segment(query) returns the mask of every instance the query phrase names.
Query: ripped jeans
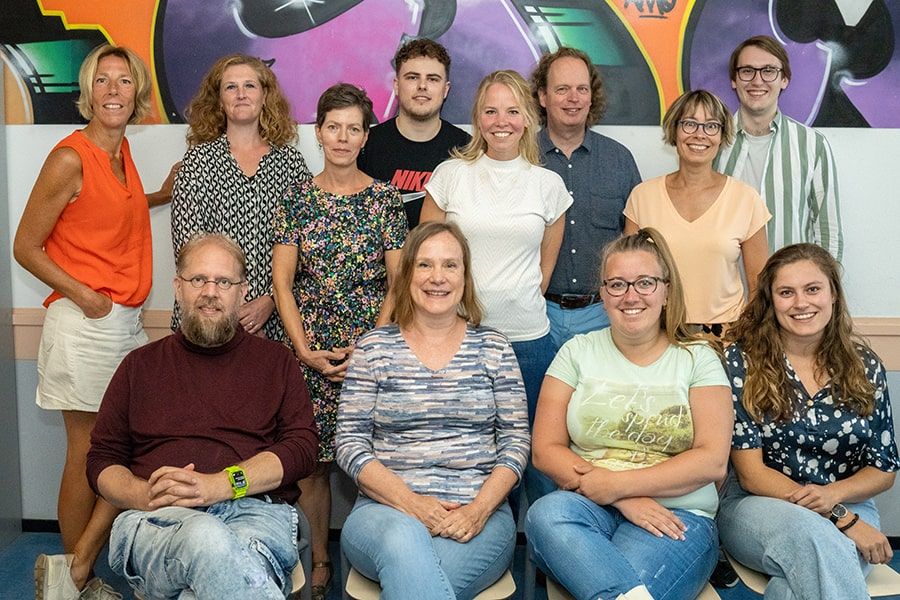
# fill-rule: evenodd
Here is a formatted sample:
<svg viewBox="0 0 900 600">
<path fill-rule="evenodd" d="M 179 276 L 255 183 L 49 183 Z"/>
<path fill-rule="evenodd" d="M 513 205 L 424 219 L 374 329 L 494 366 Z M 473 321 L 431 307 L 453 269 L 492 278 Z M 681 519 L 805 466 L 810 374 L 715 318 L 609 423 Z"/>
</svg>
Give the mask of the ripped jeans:
<svg viewBox="0 0 900 600">
<path fill-rule="evenodd" d="M 611 600 L 641 584 L 645 585 L 655 600 L 694 600 L 705 585 L 716 563 L 718 552 L 718 537 L 715 521 L 680 509 L 673 510 L 687 528 L 683 542 L 666 537 L 659 538 L 626 520 L 618 510 L 611 506 L 600 506 L 584 496 L 568 491 L 556 491 L 538 500 L 527 512 L 524 531 L 532 545 L 534 562 L 540 569 L 563 585 L 578 600 Z"/>
<path fill-rule="evenodd" d="M 250 598 L 283 600 L 291 586 L 290 573 L 298 561 L 297 539 L 298 517 L 294 508 L 286 504 L 276 504 L 253 498 L 224 501 L 202 509 L 167 507 L 148 512 L 128 510 L 119 515 L 113 525 L 110 537 L 109 563 L 113 571 L 123 576 L 133 588 L 147 598 L 217 600 L 224 598 Z"/>
</svg>

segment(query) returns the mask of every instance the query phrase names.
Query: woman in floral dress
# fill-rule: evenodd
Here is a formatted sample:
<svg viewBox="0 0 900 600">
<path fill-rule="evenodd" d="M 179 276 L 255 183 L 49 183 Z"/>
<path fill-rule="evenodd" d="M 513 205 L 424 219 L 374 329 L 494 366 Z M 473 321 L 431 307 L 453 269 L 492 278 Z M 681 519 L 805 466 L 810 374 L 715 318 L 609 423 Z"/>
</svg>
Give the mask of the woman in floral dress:
<svg viewBox="0 0 900 600">
<path fill-rule="evenodd" d="M 373 180 L 356 167 L 356 158 L 367 140 L 369 125 L 374 119 L 372 104 L 365 92 L 349 84 L 337 84 L 324 92 L 318 102 L 315 132 L 324 155 L 324 170 L 312 179 L 293 185 L 276 213 L 274 226 L 273 277 L 275 300 L 288 338 L 303 368 L 313 402 L 320 440 L 317 472 L 300 482 L 302 494 L 299 504 L 311 523 L 314 569 L 311 577 L 314 597 L 325 598 L 333 572 L 326 554 L 331 498 L 328 475 L 333 458 L 337 404 L 349 357 L 357 338 L 364 332 L 387 321 L 390 310 L 387 294 L 408 229 L 400 192 L 388 183 Z"/>
</svg>

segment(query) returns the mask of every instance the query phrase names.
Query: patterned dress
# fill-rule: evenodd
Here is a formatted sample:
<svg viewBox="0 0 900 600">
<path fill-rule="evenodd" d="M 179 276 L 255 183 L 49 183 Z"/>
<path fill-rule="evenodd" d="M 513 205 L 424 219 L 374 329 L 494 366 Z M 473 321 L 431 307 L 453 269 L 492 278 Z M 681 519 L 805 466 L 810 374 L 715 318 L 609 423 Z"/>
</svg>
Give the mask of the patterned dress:
<svg viewBox="0 0 900 600">
<path fill-rule="evenodd" d="M 385 251 L 402 248 L 407 232 L 407 222 L 400 193 L 394 186 L 376 180 L 367 188 L 353 195 L 335 195 L 320 189 L 310 180 L 293 185 L 275 212 L 274 243 L 298 246 L 299 260 L 295 294 L 309 347 L 314 350 L 353 346 L 360 335 L 374 327 L 386 290 Z M 324 462 L 334 461 L 334 439 L 341 384 L 329 381 L 317 371 L 303 365 L 320 437 L 318 460 Z"/>
<path fill-rule="evenodd" d="M 176 177 L 172 201 L 172 240 L 176 258 L 183 244 L 199 232 L 227 234 L 243 248 L 247 258 L 249 289 L 247 301 L 265 295 L 272 295 L 272 239 L 271 224 L 275 209 L 291 184 L 309 179 L 311 175 L 300 152 L 291 146 L 274 146 L 260 161 L 257 172 L 251 177 L 246 176 L 231 153 L 225 133 L 217 139 L 190 147 L 183 159 L 183 164 Z M 263 327 L 268 339 L 281 340 L 284 336 L 283 326 L 275 311 Z M 180 314 L 177 308 L 173 313 L 172 328 L 177 329 L 180 324 Z"/>
</svg>

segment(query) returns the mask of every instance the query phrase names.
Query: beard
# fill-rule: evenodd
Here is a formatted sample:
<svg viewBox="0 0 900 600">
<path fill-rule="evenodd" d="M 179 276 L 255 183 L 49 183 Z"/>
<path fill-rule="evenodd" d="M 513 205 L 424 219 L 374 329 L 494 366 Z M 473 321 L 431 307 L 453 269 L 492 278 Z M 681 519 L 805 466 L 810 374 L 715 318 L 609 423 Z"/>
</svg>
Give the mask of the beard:
<svg viewBox="0 0 900 600">
<path fill-rule="evenodd" d="M 200 298 L 194 307 L 184 310 L 181 326 L 182 333 L 186 339 L 192 343 L 205 348 L 221 346 L 231 340 L 235 334 L 239 322 L 237 312 L 226 313 L 222 304 L 214 298 Z M 207 317 L 200 313 L 200 309 L 206 307 L 214 307 L 222 311 L 218 318 Z"/>
<path fill-rule="evenodd" d="M 401 104 L 401 108 L 403 111 L 405 116 L 414 121 L 424 122 L 432 119 L 436 116 L 440 115 L 442 104 L 440 104 L 435 108 L 422 107 L 411 103 L 408 105 Z"/>
</svg>

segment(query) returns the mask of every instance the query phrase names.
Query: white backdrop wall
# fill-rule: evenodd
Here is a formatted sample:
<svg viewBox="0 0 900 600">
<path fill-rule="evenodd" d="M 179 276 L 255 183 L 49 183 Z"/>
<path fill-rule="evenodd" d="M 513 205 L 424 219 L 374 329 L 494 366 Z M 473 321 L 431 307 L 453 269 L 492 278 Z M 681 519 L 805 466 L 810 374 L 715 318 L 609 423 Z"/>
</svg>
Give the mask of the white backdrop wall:
<svg viewBox="0 0 900 600">
<path fill-rule="evenodd" d="M 845 281 L 854 316 L 900 317 L 900 167 L 896 166 L 900 151 L 900 130 L 828 129 L 826 134 L 832 145 L 839 170 L 845 239 Z M 36 382 L 35 361 L 19 360 L 16 365 L 22 483 L 23 519 L 55 519 L 57 486 L 65 449 L 64 433 L 58 413 L 38 410 L 33 401 Z M 5 179 L 9 196 L 9 222 L 15 227 L 44 159 L 55 143 L 71 131 L 73 126 L 21 126 L 6 126 L 7 164 Z M 171 166 L 184 153 L 184 126 L 176 125 L 133 126 L 127 135 L 146 190 L 156 190 Z M 675 152 L 661 143 L 661 130 L 656 127 L 602 127 L 598 130 L 620 141 L 633 151 L 644 180 L 675 169 Z M 155 285 L 146 306 L 153 309 L 170 309 L 172 304 L 171 282 L 174 272 L 169 226 L 169 208 L 162 207 L 152 210 Z M 13 307 L 20 308 L 39 307 L 48 290 L 16 264 L 12 264 Z M 887 534 L 900 537 L 900 485 L 879 501 Z M 312 126 L 301 126 L 299 146 L 314 173 L 321 169 L 322 158 L 315 144 Z M 895 392 L 895 416 L 900 408 L 900 372 L 889 376 Z M 338 506 L 333 526 L 337 526 L 348 506 Z"/>
</svg>

